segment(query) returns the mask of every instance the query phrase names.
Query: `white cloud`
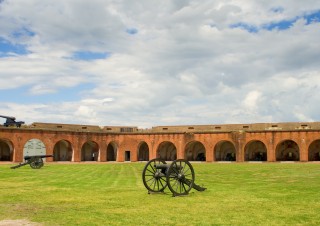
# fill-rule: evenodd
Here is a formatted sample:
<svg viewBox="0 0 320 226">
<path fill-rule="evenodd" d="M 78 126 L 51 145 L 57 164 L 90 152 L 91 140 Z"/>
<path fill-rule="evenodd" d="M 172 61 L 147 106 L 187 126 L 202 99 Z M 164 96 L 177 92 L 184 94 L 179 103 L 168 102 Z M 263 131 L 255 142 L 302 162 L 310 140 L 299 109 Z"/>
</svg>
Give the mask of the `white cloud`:
<svg viewBox="0 0 320 226">
<path fill-rule="evenodd" d="M 246 95 L 244 100 L 243 101 L 243 105 L 250 111 L 254 110 L 258 108 L 259 101 L 261 97 L 261 93 L 259 91 L 253 90 L 255 91 L 251 91 Z"/>
</svg>

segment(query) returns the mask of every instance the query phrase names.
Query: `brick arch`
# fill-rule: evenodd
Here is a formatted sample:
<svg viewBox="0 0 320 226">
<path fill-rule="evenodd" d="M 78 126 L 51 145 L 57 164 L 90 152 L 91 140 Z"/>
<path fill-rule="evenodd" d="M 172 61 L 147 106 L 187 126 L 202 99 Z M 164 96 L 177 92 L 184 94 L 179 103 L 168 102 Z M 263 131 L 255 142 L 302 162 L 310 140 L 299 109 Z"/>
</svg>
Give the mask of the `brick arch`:
<svg viewBox="0 0 320 226">
<path fill-rule="evenodd" d="M 85 141 L 81 147 L 81 161 L 98 161 L 99 157 L 99 146 L 97 142 L 93 141 L 89 140 L 91 141 Z"/>
<path fill-rule="evenodd" d="M 244 150 L 244 160 L 247 161 L 267 161 L 267 148 L 264 142 L 260 140 L 252 140 L 246 143 Z"/>
<path fill-rule="evenodd" d="M 144 141 L 142 141 L 138 144 L 137 151 L 137 157 L 138 161 L 149 161 L 150 157 L 150 151 L 148 143 Z"/>
<path fill-rule="evenodd" d="M 214 161 L 236 161 L 237 152 L 236 149 L 235 145 L 232 141 L 228 140 L 222 140 L 218 142 L 217 142 L 214 148 Z"/>
<path fill-rule="evenodd" d="M 118 152 L 118 146 L 117 142 L 113 141 L 112 141 L 108 143 L 107 148 L 106 161 L 115 161 L 117 160 Z"/>
<path fill-rule="evenodd" d="M 0 161 L 13 161 L 14 151 L 14 149 L 12 141 L 5 139 L 0 139 Z"/>
<path fill-rule="evenodd" d="M 276 161 L 299 161 L 300 159 L 300 149 L 298 143 L 293 140 L 289 139 L 288 139 L 280 141 L 278 144 L 277 144 L 275 152 L 276 156 Z"/>
<path fill-rule="evenodd" d="M 177 149 L 174 143 L 169 141 L 162 141 L 158 146 L 156 154 L 157 156 L 158 157 L 164 160 L 168 160 L 168 161 L 177 159 Z"/>
<path fill-rule="evenodd" d="M 206 150 L 204 144 L 199 141 L 191 141 L 185 145 L 184 154 L 184 158 L 189 161 L 206 161 Z"/>
<path fill-rule="evenodd" d="M 53 161 L 72 161 L 73 155 L 73 150 L 72 143 L 69 141 L 64 139 L 60 139 L 62 140 L 57 141 L 54 146 L 53 151 Z"/>
<path fill-rule="evenodd" d="M 313 141 L 312 141 L 309 146 L 308 149 L 308 161 L 320 161 L 320 139 L 318 139 Z"/>
</svg>

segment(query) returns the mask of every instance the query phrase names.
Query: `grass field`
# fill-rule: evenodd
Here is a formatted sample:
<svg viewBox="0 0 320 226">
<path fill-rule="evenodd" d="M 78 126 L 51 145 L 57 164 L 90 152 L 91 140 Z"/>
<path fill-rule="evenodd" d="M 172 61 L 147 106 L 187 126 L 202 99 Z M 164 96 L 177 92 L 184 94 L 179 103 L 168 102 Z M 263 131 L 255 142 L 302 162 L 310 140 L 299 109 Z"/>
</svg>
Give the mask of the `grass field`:
<svg viewBox="0 0 320 226">
<path fill-rule="evenodd" d="M 140 177 L 145 163 L 110 163 L 108 164 L 47 164 L 39 170 L 34 170 L 27 166 L 12 170 L 9 165 L 0 165 L 0 220 L 9 219 L 26 219 L 46 225 L 320 225 L 320 164 L 304 163 L 276 163 L 254 164 L 250 163 L 216 164 L 194 163 L 196 178 L 195 182 L 208 188 L 205 192 L 198 192 L 194 190 L 187 196 L 179 197 L 172 197 L 168 189 L 165 194 L 156 194 L 148 195 Z"/>
</svg>

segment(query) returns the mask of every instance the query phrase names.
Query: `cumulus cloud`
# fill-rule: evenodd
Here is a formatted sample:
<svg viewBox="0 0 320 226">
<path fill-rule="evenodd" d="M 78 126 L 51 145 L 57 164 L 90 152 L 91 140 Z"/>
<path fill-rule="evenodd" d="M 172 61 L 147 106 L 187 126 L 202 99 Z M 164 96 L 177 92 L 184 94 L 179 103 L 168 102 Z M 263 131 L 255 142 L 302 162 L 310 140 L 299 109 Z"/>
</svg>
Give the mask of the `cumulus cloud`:
<svg viewBox="0 0 320 226">
<path fill-rule="evenodd" d="M 165 124 L 192 124 L 237 123 L 280 121 L 318 121 L 319 99 L 315 93 L 319 86 L 319 50 L 318 39 L 320 35 L 319 22 L 320 2 L 315 0 L 301 1 L 248 1 L 239 3 L 234 1 L 196 1 L 188 0 L 159 2 L 156 7 L 152 1 L 129 2 L 125 1 L 80 0 L 64 1 L 57 0 L 53 2 L 34 0 L 20 2 L 5 0 L 0 3 L 0 79 L 0 95 L 7 94 L 9 98 L 0 97 L 0 104 L 7 107 L 0 113 L 16 115 L 30 123 L 36 121 L 107 125 L 134 125 L 144 127 Z M 290 21 L 289 25 L 282 30 L 280 24 Z M 25 49 L 20 52 L 14 46 Z"/>
<path fill-rule="evenodd" d="M 244 102 L 243 100 L 243 105 L 249 110 L 254 110 L 258 107 L 257 105 L 259 102 L 260 96 L 261 98 L 261 93 L 259 91 L 253 90 L 255 91 L 250 91 L 245 97 Z"/>
</svg>

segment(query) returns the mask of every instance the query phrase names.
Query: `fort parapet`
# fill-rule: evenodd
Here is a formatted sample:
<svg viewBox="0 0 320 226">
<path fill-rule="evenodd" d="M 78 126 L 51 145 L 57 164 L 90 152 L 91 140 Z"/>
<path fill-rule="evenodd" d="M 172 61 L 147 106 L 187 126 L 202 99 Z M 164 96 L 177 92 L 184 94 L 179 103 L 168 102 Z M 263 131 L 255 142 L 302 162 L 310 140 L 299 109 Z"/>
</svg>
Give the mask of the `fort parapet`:
<svg viewBox="0 0 320 226">
<path fill-rule="evenodd" d="M 221 162 L 236 162 L 255 161 L 264 162 L 287 161 L 320 161 L 320 122 L 259 123 L 249 124 L 226 124 L 204 125 L 158 126 L 147 129 L 141 129 L 133 126 L 105 126 L 46 123 L 36 122 L 29 125 L 24 125 L 20 128 L 10 127 L 0 127 L 0 161 L 21 162 L 26 155 L 39 154 L 53 154 L 53 159 L 47 161 L 70 161 L 74 162 L 89 161 L 111 162 L 116 161 L 120 162 L 127 161 L 145 161 L 157 157 L 167 160 L 182 158 L 192 161 Z"/>
</svg>

